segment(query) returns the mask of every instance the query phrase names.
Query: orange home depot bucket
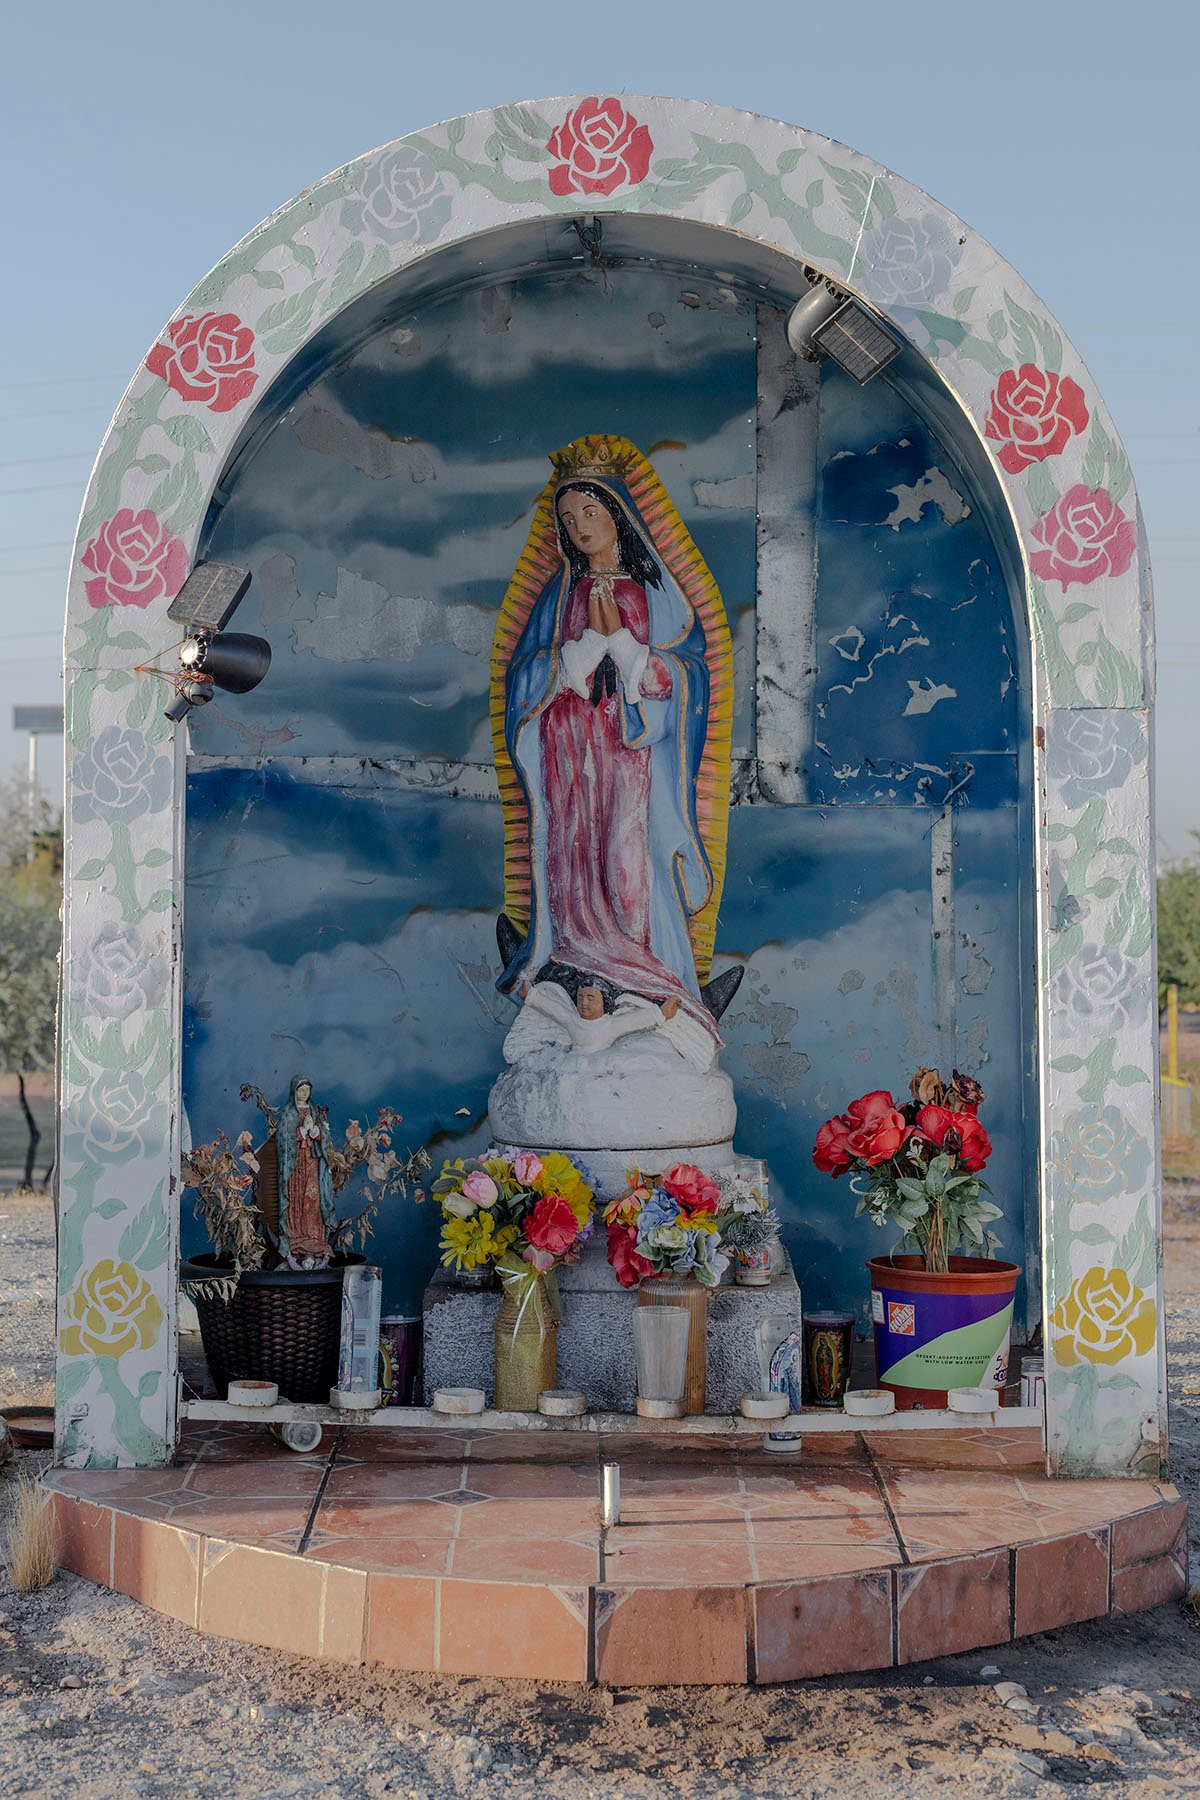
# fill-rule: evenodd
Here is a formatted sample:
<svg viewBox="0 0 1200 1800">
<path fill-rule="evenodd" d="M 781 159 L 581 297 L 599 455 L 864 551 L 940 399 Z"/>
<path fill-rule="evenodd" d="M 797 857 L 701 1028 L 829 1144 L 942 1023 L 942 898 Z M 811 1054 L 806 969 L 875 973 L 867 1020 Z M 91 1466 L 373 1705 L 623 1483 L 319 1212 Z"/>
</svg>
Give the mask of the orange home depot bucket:
<svg viewBox="0 0 1200 1800">
<path fill-rule="evenodd" d="M 950 1256 L 948 1273 L 929 1273 L 918 1255 L 869 1258 L 878 1383 L 894 1392 L 897 1408 L 945 1409 L 949 1388 L 995 1388 L 998 1405 L 1007 1377 L 1008 1351 L 1018 1264 L 979 1257 Z"/>
</svg>

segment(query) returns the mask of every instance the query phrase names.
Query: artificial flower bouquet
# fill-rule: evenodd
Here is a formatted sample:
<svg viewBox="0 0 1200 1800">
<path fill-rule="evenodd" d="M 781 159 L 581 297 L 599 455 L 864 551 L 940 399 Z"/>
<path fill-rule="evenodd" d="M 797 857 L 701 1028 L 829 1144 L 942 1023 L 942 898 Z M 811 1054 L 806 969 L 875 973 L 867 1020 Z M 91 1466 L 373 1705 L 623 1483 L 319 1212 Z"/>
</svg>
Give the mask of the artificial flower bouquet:
<svg viewBox="0 0 1200 1800">
<path fill-rule="evenodd" d="M 558 1311 L 553 1273 L 560 1263 L 576 1261 L 594 1228 L 592 1191 L 580 1170 L 561 1152 L 543 1154 L 491 1147 L 478 1159 L 447 1161 L 430 1189 L 442 1208 L 441 1260 L 444 1266 L 470 1270 L 492 1261 L 506 1288 L 524 1303 L 546 1283 L 554 1311 Z"/>
<path fill-rule="evenodd" d="M 723 1238 L 737 1232 L 734 1223 L 741 1215 L 760 1214 L 767 1210 L 761 1194 L 745 1177 L 735 1172 L 712 1175 L 691 1164 L 678 1164 L 662 1173 L 649 1173 L 634 1169 L 627 1172 L 628 1190 L 605 1206 L 604 1217 L 608 1235 L 608 1259 L 622 1287 L 634 1287 L 642 1277 L 670 1273 L 693 1276 L 702 1286 L 716 1287 L 730 1260 L 722 1251 Z M 779 1223 L 772 1213 L 773 1235 Z"/>
<path fill-rule="evenodd" d="M 880 1227 L 890 1220 L 901 1229 L 902 1241 L 918 1249 L 929 1272 L 946 1273 L 949 1255 L 964 1244 L 968 1251 L 990 1256 L 1000 1241 L 988 1228 L 1002 1210 L 982 1196 L 991 1190 L 978 1178 L 992 1151 L 991 1142 L 977 1115 L 985 1095 L 978 1081 L 955 1070 L 949 1084 L 936 1071 L 921 1067 L 910 1082 L 910 1100 L 898 1107 L 889 1091 L 878 1090 L 853 1101 L 846 1113 L 827 1120 L 818 1131 L 813 1156 L 814 1166 L 835 1178 L 850 1171 L 858 1200 L 855 1216 L 867 1215 Z"/>
</svg>

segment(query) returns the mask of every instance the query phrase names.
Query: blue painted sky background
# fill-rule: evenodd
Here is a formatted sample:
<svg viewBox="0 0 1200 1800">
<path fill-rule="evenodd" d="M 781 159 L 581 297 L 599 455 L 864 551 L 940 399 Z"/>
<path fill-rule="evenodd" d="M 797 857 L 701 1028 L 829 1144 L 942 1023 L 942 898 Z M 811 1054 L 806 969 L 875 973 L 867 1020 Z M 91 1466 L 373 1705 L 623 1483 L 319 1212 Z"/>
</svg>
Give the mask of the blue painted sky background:
<svg viewBox="0 0 1200 1800">
<path fill-rule="evenodd" d="M 462 0 L 444 10 L 364 0 L 340 17 L 322 0 L 211 0 L 202 13 L 135 0 L 60 0 L 52 7 L 6 10 L 0 108 L 9 273 L 0 307 L 0 771 L 24 756 L 24 743 L 8 730 L 12 703 L 56 700 L 64 566 L 88 466 L 129 375 L 185 292 L 259 218 L 354 154 L 440 118 L 516 98 L 587 90 L 680 93 L 773 115 L 828 133 L 891 166 L 961 214 L 1024 273 L 1081 349 L 1131 452 L 1154 548 L 1160 636 L 1160 842 L 1178 853 L 1200 821 L 1193 770 L 1200 745 L 1194 690 L 1200 671 L 1200 633 L 1192 597 L 1200 562 L 1194 495 L 1200 466 L 1200 363 L 1194 354 L 1194 77 L 1199 30 L 1195 10 L 1160 0 L 1133 9 L 1110 0 L 1012 0 L 1002 8 L 948 8 L 938 0 L 839 9 L 761 0 L 745 13 L 704 0 L 610 0 L 600 9 Z M 58 757 L 45 756 L 49 780 L 58 781 Z"/>
</svg>

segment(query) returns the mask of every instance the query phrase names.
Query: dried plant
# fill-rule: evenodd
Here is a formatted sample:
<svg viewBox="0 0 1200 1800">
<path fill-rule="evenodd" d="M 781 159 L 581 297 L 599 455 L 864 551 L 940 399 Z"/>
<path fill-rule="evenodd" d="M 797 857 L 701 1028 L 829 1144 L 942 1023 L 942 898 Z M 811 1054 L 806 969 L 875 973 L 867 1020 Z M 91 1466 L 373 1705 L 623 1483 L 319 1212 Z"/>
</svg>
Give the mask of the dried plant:
<svg viewBox="0 0 1200 1800">
<path fill-rule="evenodd" d="M 181 1182 L 196 1193 L 195 1215 L 204 1225 L 218 1257 L 233 1264 L 233 1280 L 244 1271 L 261 1268 L 268 1250 L 261 1215 L 253 1197 L 253 1180 L 260 1168 L 252 1152 L 250 1132 L 242 1131 L 233 1147 L 223 1132 L 208 1144 L 198 1146 L 182 1158 Z"/>
<path fill-rule="evenodd" d="M 21 1475 L 14 1485 L 12 1511 L 8 1533 L 7 1578 L 13 1590 L 19 1593 L 32 1593 L 48 1587 L 58 1569 L 57 1536 L 54 1516 L 49 1497 L 36 1481 L 27 1475 Z"/>
</svg>

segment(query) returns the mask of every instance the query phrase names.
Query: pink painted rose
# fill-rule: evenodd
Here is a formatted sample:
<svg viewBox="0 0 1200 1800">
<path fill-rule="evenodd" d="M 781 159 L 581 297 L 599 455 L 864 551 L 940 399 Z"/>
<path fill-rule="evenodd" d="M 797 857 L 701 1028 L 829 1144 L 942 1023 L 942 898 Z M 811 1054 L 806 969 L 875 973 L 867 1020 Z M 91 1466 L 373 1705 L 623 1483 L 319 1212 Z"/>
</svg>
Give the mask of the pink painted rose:
<svg viewBox="0 0 1200 1800">
<path fill-rule="evenodd" d="M 532 1187 L 541 1175 L 543 1167 L 541 1159 L 533 1152 L 520 1152 L 513 1159 L 513 1172 L 518 1182 L 525 1187 Z"/>
<path fill-rule="evenodd" d="M 552 135 L 546 149 L 559 161 L 549 174 L 549 185 L 554 195 L 610 195 L 620 186 L 637 184 L 647 176 L 653 145 L 649 131 L 613 97 L 587 96 L 571 109 Z"/>
<path fill-rule="evenodd" d="M 1091 489 L 1077 483 L 1033 526 L 1032 536 L 1043 547 L 1030 555 L 1031 568 L 1041 579 L 1059 581 L 1064 590 L 1071 584 L 1087 584 L 1103 576 L 1123 574 L 1130 566 L 1136 545 L 1136 528 L 1104 488 Z"/>
<path fill-rule="evenodd" d="M 477 1207 L 489 1209 L 494 1205 L 499 1193 L 496 1183 L 485 1171 L 477 1170 L 467 1175 L 462 1184 L 462 1192 L 464 1196 L 474 1202 Z"/>
<path fill-rule="evenodd" d="M 1083 432 L 1090 419 L 1082 389 L 1072 380 L 1041 369 L 1029 362 L 1001 374 L 992 394 L 984 434 L 1002 445 L 997 458 L 1009 473 L 1017 474 L 1030 465 L 1060 453 L 1073 435 Z"/>
<path fill-rule="evenodd" d="M 94 574 L 85 584 L 89 604 L 95 608 L 112 605 L 132 605 L 143 607 L 162 597 L 175 597 L 187 572 L 187 553 L 183 542 L 169 532 L 152 511 L 123 508 L 103 524 L 98 534 L 88 542 L 81 559 L 83 566 Z"/>
<path fill-rule="evenodd" d="M 232 313 L 207 313 L 196 317 L 186 316 L 170 324 L 167 334 L 171 344 L 157 343 L 146 358 L 146 368 L 166 381 L 183 399 L 203 402 L 212 412 L 227 412 L 247 397 L 258 379 L 254 371 L 254 333 Z"/>
</svg>

